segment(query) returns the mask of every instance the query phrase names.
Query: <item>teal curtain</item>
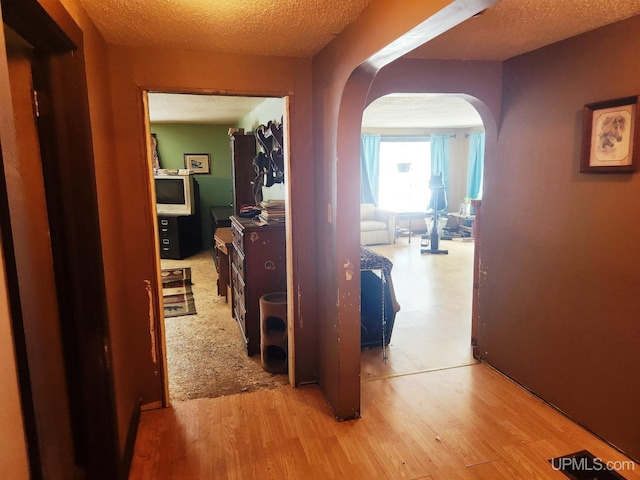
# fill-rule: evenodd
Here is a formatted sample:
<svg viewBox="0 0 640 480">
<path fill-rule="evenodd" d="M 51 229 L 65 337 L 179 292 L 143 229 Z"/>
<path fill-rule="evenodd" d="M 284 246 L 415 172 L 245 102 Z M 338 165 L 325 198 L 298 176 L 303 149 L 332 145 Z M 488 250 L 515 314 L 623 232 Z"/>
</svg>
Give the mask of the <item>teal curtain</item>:
<svg viewBox="0 0 640 480">
<path fill-rule="evenodd" d="M 450 171 L 450 134 L 442 135 L 431 134 L 430 138 L 431 146 L 431 174 L 442 174 L 445 187 L 445 192 L 448 192 L 450 180 L 449 181 Z"/>
<path fill-rule="evenodd" d="M 361 137 L 361 196 L 360 194 L 361 203 L 372 203 L 378 206 L 379 170 L 380 146 L 381 136 L 376 134 L 363 134 Z"/>
<path fill-rule="evenodd" d="M 471 199 L 477 199 L 481 198 L 482 192 L 482 187 L 485 145 L 485 132 L 478 132 L 476 133 L 469 134 L 469 153 L 468 162 L 467 185 L 467 189 L 466 196 Z"/>
</svg>

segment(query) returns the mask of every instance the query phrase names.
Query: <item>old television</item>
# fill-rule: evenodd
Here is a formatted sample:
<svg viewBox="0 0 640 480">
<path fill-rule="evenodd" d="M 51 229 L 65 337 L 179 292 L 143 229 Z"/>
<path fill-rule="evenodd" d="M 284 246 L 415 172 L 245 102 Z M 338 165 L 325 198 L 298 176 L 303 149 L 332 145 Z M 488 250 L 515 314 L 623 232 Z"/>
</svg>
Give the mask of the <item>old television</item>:
<svg viewBox="0 0 640 480">
<path fill-rule="evenodd" d="M 193 175 L 187 170 L 159 170 L 154 174 L 156 205 L 156 210 L 158 215 L 178 216 L 181 215 L 191 215 L 195 214 L 195 201 L 194 194 L 195 188 Z"/>
</svg>

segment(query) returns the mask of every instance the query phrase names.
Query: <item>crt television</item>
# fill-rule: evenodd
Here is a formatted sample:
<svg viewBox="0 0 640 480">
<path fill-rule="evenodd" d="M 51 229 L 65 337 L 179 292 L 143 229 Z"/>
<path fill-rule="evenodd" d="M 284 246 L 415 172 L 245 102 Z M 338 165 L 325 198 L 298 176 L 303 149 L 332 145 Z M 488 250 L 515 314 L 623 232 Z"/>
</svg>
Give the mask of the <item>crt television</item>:
<svg viewBox="0 0 640 480">
<path fill-rule="evenodd" d="M 156 173 L 154 176 L 155 183 L 156 209 L 158 215 L 192 215 L 195 213 L 194 186 L 194 180 L 191 174 L 181 170 L 177 173 Z"/>
</svg>

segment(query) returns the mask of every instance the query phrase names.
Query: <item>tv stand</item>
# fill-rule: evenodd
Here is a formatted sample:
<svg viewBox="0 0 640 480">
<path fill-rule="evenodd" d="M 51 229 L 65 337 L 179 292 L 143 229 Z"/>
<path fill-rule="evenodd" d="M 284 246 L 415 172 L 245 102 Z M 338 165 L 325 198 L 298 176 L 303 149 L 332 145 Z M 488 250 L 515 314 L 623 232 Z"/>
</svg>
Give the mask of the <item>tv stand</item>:
<svg viewBox="0 0 640 480">
<path fill-rule="evenodd" d="M 160 246 L 160 255 L 161 259 L 184 259 L 198 252 L 202 249 L 202 239 L 200 215 L 195 214 L 193 215 L 172 216 L 164 215 L 158 215 L 158 227 Z"/>
</svg>

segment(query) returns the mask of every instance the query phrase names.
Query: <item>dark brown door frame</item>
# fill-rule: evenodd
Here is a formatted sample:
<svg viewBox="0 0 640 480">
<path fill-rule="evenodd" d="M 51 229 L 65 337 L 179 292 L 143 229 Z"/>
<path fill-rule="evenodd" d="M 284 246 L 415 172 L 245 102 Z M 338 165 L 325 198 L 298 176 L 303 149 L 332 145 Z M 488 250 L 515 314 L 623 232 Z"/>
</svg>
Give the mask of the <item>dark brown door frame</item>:
<svg viewBox="0 0 640 480">
<path fill-rule="evenodd" d="M 69 445 L 75 462 L 76 473 L 87 478 L 104 479 L 126 478 L 126 468 L 119 458 L 114 391 L 111 368 L 107 310 L 98 209 L 81 31 L 58 2 L 45 2 L 55 17 L 55 21 L 37 0 L 0 0 L 3 21 L 34 47 L 32 67 L 34 87 L 39 91 L 39 112 L 37 121 L 59 312 L 61 339 L 64 361 L 73 445 Z M 47 400 L 31 396 L 29 386 L 38 381 L 40 373 L 24 366 L 20 380 L 32 478 L 44 478 L 48 476 L 40 461 L 43 439 L 38 438 L 38 415 L 52 414 L 39 403 Z M 30 342 L 27 338 L 16 343 L 18 361 L 30 360 L 24 344 Z M 15 284 L 11 299 L 20 298 L 23 303 L 33 292 L 18 292 Z M 1 225 L 4 234 L 11 223 Z M 20 274 L 20 265 L 15 265 L 16 274 Z"/>
</svg>

